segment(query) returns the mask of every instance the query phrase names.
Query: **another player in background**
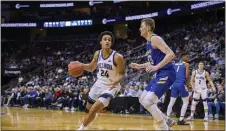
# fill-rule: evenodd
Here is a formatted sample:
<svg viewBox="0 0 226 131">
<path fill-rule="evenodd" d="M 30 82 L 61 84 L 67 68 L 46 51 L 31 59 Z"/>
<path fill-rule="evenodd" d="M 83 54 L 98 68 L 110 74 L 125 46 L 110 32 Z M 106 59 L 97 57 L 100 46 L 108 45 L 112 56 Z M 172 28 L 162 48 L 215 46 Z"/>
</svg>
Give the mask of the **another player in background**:
<svg viewBox="0 0 226 131">
<path fill-rule="evenodd" d="M 93 71 L 98 67 L 99 71 L 97 74 L 97 80 L 92 87 L 89 93 L 88 102 L 86 107 L 88 115 L 86 115 L 84 120 L 82 124 L 78 130 L 83 130 L 87 129 L 87 127 L 94 119 L 96 115 L 96 113 L 98 113 L 104 108 L 108 106 L 111 99 L 115 97 L 116 92 L 120 90 L 121 86 L 120 85 L 121 80 L 124 78 L 125 72 L 125 61 L 122 55 L 111 49 L 112 44 L 114 44 L 114 36 L 111 32 L 107 31 L 103 31 L 99 36 L 99 39 L 98 39 L 102 49 L 95 52 L 93 59 L 90 64 L 83 64 L 84 68 L 84 70 L 92 72 Z"/>
<path fill-rule="evenodd" d="M 191 85 L 194 92 L 193 93 L 193 99 L 191 109 L 191 113 L 190 117 L 187 118 L 187 120 L 192 120 L 194 119 L 194 115 L 196 106 L 197 105 L 201 95 L 201 97 L 203 101 L 204 110 L 205 114 L 204 121 L 207 121 L 208 119 L 208 113 L 207 96 L 207 89 L 206 78 L 210 84 L 212 88 L 213 92 L 216 92 L 216 89 L 212 81 L 208 72 L 204 70 L 204 62 L 200 61 L 198 65 L 198 70 L 196 70 L 192 72 L 191 81 Z"/>
<path fill-rule="evenodd" d="M 178 121 L 178 125 L 188 125 L 184 120 L 184 116 L 186 112 L 188 104 L 189 104 L 189 94 L 186 88 L 189 87 L 189 54 L 185 52 L 181 54 L 181 60 L 176 63 L 175 64 L 176 76 L 176 80 L 171 88 L 171 97 L 170 102 L 167 109 L 167 116 L 169 117 L 172 111 L 172 109 L 176 101 L 176 99 L 178 96 L 179 95 L 181 96 L 183 103 L 183 107 L 182 105 L 180 117 Z"/>
<path fill-rule="evenodd" d="M 149 62 L 142 64 L 132 63 L 131 62 L 130 67 L 136 69 L 146 69 L 147 73 L 156 72 L 156 74 L 155 78 L 151 80 L 143 92 L 140 98 L 139 99 L 140 103 L 149 111 L 157 122 L 159 126 L 160 130 L 168 130 L 171 126 L 175 124 L 175 121 L 171 119 L 161 112 L 159 108 L 157 106 L 158 99 L 162 97 L 163 94 L 167 92 L 170 87 L 174 82 L 176 79 L 176 73 L 174 68 L 174 64 L 171 61 L 175 58 L 175 54 L 174 53 L 168 46 L 161 37 L 153 33 L 153 32 L 155 28 L 155 22 L 152 18 L 142 19 L 140 28 L 141 36 L 144 37 L 147 41 L 147 53 Z"/>
</svg>

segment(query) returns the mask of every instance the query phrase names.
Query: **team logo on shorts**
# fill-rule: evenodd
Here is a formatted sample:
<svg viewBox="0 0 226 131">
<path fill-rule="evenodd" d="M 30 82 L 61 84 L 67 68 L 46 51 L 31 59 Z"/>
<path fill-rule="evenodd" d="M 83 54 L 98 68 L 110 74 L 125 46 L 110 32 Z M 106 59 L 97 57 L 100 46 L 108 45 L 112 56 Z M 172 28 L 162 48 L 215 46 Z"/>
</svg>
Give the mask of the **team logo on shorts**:
<svg viewBox="0 0 226 131">
<path fill-rule="evenodd" d="M 168 76 L 167 76 L 163 78 L 160 78 L 158 82 L 156 83 L 161 84 L 165 84 L 168 79 Z"/>
</svg>

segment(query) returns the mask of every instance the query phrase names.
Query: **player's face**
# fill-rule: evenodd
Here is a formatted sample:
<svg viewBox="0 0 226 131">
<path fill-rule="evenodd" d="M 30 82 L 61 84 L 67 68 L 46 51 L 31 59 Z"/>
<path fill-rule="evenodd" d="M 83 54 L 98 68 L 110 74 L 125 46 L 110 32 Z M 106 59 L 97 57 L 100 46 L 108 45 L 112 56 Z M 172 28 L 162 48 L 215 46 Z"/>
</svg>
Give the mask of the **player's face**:
<svg viewBox="0 0 226 131">
<path fill-rule="evenodd" d="M 203 63 L 199 63 L 198 68 L 200 69 L 204 69 L 204 64 Z"/>
<path fill-rule="evenodd" d="M 112 39 L 110 35 L 105 35 L 102 37 L 102 41 L 101 39 L 100 43 L 103 49 L 104 48 L 110 48 L 112 44 Z"/>
<path fill-rule="evenodd" d="M 186 55 L 182 57 L 182 60 L 186 62 L 189 62 L 189 55 Z"/>
<path fill-rule="evenodd" d="M 140 26 L 140 30 L 139 28 L 140 32 L 140 34 L 142 37 L 146 37 L 148 34 L 148 28 L 145 23 L 146 22 L 142 22 Z"/>
</svg>

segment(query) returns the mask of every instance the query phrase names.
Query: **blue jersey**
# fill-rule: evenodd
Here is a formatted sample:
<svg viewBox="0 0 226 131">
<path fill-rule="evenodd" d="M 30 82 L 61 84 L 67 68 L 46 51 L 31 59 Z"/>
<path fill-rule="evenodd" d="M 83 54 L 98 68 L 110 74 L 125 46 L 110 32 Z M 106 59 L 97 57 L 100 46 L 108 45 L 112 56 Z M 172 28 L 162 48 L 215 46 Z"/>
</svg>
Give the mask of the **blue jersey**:
<svg viewBox="0 0 226 131">
<path fill-rule="evenodd" d="M 150 41 L 147 41 L 147 52 L 146 54 L 148 58 L 148 60 L 151 64 L 155 66 L 156 65 L 158 64 L 164 59 L 165 55 L 163 52 L 158 49 L 154 49 L 152 46 Z M 167 64 L 159 70 L 158 69 L 157 73 L 161 71 L 162 70 L 174 70 L 174 66 L 172 62 L 170 62 Z"/>
<path fill-rule="evenodd" d="M 186 67 L 184 63 L 186 63 L 180 60 L 179 62 L 175 63 L 175 68 L 174 66 L 176 73 L 176 79 L 175 83 L 186 83 Z"/>
</svg>

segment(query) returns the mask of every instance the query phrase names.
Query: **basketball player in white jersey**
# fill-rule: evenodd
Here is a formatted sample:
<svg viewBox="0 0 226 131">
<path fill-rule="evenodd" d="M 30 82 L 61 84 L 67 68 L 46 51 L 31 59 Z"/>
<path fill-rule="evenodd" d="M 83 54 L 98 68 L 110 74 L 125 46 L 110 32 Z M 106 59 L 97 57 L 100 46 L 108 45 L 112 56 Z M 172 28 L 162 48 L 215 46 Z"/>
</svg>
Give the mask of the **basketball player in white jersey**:
<svg viewBox="0 0 226 131">
<path fill-rule="evenodd" d="M 192 72 L 191 81 L 192 88 L 194 92 L 193 93 L 193 99 L 191 109 L 191 114 L 189 118 L 186 119 L 189 120 L 194 120 L 194 116 L 196 105 L 198 104 L 200 97 L 200 95 L 203 101 L 204 110 L 205 114 L 204 121 L 207 121 L 208 119 L 208 113 L 207 96 L 207 86 L 206 81 L 207 79 L 215 93 L 216 89 L 212 81 L 208 72 L 204 70 L 204 62 L 200 61 L 198 65 L 198 70 L 196 70 Z"/>
<path fill-rule="evenodd" d="M 82 124 L 78 130 L 86 130 L 88 125 L 93 121 L 96 115 L 96 113 L 98 113 L 104 108 L 108 106 L 111 99 L 115 97 L 116 92 L 120 90 L 120 83 L 123 78 L 125 74 L 125 61 L 122 55 L 111 49 L 112 44 L 114 44 L 114 36 L 111 32 L 107 31 L 103 31 L 99 36 L 98 40 L 100 43 L 102 49 L 95 52 L 93 59 L 90 64 L 83 64 L 84 66 L 84 70 L 91 72 L 95 70 L 98 66 L 99 71 L 97 75 L 97 80 L 92 87 L 89 93 L 88 102 L 86 106 L 86 108 L 88 115 L 86 115 L 84 120 Z"/>
</svg>

